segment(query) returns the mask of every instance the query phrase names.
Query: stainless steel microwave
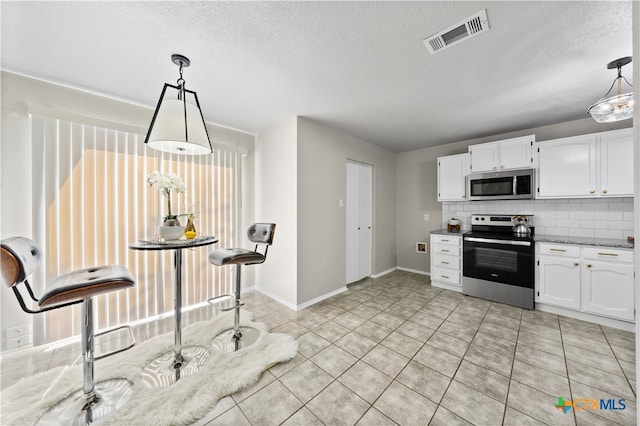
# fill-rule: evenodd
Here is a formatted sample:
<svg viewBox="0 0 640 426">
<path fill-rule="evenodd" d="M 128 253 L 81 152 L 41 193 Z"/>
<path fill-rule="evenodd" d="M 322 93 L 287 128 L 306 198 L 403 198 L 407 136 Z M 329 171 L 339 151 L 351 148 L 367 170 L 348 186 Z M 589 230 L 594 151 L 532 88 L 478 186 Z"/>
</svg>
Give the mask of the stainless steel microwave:
<svg viewBox="0 0 640 426">
<path fill-rule="evenodd" d="M 494 172 L 487 172 L 471 174 L 467 176 L 467 198 L 470 200 L 495 200 L 518 199 L 530 199 L 534 198 L 534 188 L 535 184 L 534 173 L 534 169 L 522 169 L 517 170 Z"/>
</svg>

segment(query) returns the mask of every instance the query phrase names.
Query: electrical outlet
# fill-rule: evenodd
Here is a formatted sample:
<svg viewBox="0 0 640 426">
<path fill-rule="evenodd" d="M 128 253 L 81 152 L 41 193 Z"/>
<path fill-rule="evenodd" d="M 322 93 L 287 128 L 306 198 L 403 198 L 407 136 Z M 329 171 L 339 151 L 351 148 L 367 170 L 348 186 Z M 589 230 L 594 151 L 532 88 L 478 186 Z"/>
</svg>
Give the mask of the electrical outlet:
<svg viewBox="0 0 640 426">
<path fill-rule="evenodd" d="M 424 214 L 424 221 L 429 221 L 429 214 Z"/>
<path fill-rule="evenodd" d="M 10 339 L 18 337 L 32 334 L 31 328 L 31 324 L 26 324 L 18 326 L 7 329 L 7 339 Z"/>
<path fill-rule="evenodd" d="M 10 339 L 7 339 L 7 350 L 22 348 L 28 346 L 32 345 L 32 336 L 31 334 L 27 334 L 27 335 L 15 337 Z"/>
</svg>

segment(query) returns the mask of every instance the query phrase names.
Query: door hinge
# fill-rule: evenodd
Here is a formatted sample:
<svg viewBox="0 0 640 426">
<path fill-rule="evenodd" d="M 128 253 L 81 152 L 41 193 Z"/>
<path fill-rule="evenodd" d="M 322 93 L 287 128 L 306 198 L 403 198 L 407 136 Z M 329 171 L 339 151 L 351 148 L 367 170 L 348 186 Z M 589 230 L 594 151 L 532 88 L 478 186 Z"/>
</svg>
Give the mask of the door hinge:
<svg viewBox="0 0 640 426">
<path fill-rule="evenodd" d="M 538 146 L 537 150 L 538 154 L 540 152 L 540 148 Z"/>
<path fill-rule="evenodd" d="M 533 163 L 533 158 L 530 158 L 530 162 Z"/>
<path fill-rule="evenodd" d="M 540 292 L 538 290 L 537 294 L 538 298 L 540 296 Z"/>
<path fill-rule="evenodd" d="M 538 194 L 540 192 L 540 188 L 538 186 L 537 190 Z"/>
<path fill-rule="evenodd" d="M 539 259 L 537 262 L 538 267 L 540 264 Z"/>
<path fill-rule="evenodd" d="M 530 145 L 533 146 L 533 141 L 530 141 Z"/>
</svg>

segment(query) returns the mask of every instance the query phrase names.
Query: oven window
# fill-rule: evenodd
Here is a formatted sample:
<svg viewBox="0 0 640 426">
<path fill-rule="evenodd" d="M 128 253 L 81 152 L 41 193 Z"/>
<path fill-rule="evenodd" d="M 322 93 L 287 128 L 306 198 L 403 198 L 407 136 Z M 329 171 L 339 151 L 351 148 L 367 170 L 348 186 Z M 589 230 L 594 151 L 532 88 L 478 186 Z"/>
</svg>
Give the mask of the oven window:
<svg viewBox="0 0 640 426">
<path fill-rule="evenodd" d="M 472 196 L 499 196 L 512 195 L 513 191 L 513 177 L 503 177 L 501 178 L 478 179 L 471 180 L 470 191 Z"/>
<path fill-rule="evenodd" d="M 476 267 L 485 268 L 493 270 L 516 273 L 518 270 L 518 252 L 497 249 L 485 248 L 476 248 Z"/>
</svg>

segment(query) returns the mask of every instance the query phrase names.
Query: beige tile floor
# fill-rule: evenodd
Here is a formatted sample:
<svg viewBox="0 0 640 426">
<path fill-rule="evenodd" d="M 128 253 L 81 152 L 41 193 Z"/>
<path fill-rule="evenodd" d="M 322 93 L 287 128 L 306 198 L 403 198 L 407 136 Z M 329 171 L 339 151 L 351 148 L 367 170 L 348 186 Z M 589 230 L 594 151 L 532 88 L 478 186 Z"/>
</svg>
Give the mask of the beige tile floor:
<svg viewBox="0 0 640 426">
<path fill-rule="evenodd" d="M 377 279 L 367 279 L 350 286 L 346 292 L 299 312 L 293 311 L 258 293 L 252 292 L 245 297 L 248 309 L 274 331 L 294 335 L 300 343 L 299 353 L 292 361 L 272 367 L 251 387 L 221 400 L 197 425 L 438 425 L 471 424 L 482 425 L 565 424 L 591 425 L 636 424 L 635 335 L 628 332 L 538 311 L 530 311 L 465 296 L 430 286 L 428 277 L 397 271 Z M 79 361 L 77 344 L 51 351 L 30 351 L 28 356 L 3 359 L 1 365 L 1 386 L 4 390 L 18 378 L 60 365 Z M 559 396 L 568 401 L 581 398 L 625 400 L 625 410 L 569 410 L 566 414 L 555 408 Z M 173 317 L 135 327 L 138 341 L 172 330 Z M 211 307 L 185 313 L 185 324 L 210 318 Z"/>
</svg>

